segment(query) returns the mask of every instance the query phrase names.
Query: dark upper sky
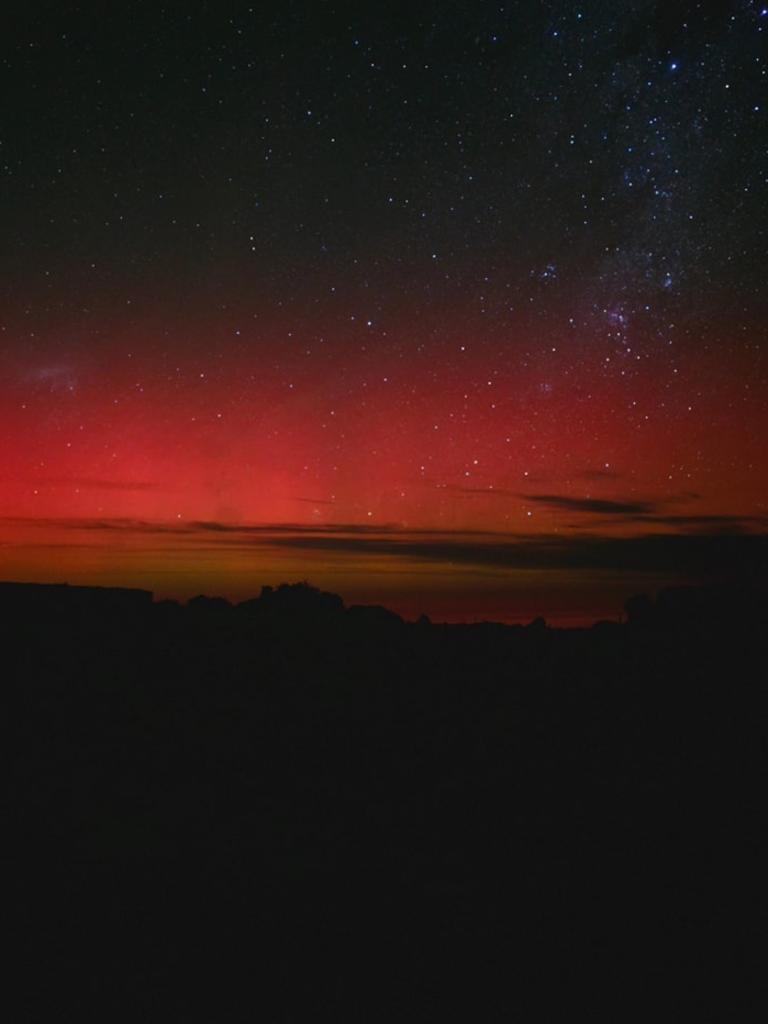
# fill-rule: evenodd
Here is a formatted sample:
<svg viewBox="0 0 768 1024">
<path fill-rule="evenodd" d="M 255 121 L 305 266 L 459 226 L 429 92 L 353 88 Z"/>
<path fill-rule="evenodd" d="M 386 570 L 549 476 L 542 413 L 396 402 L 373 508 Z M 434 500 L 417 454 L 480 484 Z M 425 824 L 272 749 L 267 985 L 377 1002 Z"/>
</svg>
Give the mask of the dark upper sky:
<svg viewBox="0 0 768 1024">
<path fill-rule="evenodd" d="M 6 273 L 39 301 L 72 302 L 71 288 L 86 288 L 110 303 L 129 291 L 156 296 L 202 288 L 214 298 L 251 289 L 290 304 L 327 301 L 328 281 L 339 280 L 353 293 L 374 290 L 376 304 L 440 304 L 461 288 L 484 294 L 492 316 L 549 286 L 552 304 L 613 305 L 748 315 L 764 302 L 766 166 L 766 48 L 768 16 L 758 3 L 423 3 L 339 4 L 311 3 L 132 5 L 107 12 L 101 5 L 34 4 L 3 31 L 2 193 Z"/>
<path fill-rule="evenodd" d="M 403 527 L 559 532 L 596 526 L 599 504 L 654 503 L 684 531 L 699 516 L 761 517 L 768 493 L 760 440 L 768 426 L 765 380 L 768 6 L 753 2 L 316 3 L 125 5 L 34 4 L 5 15 L 0 40 L 3 76 L 0 146 L 2 245 L 0 364 L 0 444 L 7 457 L 2 514 L 18 517 L 127 516 L 260 522 L 378 523 Z"/>
</svg>

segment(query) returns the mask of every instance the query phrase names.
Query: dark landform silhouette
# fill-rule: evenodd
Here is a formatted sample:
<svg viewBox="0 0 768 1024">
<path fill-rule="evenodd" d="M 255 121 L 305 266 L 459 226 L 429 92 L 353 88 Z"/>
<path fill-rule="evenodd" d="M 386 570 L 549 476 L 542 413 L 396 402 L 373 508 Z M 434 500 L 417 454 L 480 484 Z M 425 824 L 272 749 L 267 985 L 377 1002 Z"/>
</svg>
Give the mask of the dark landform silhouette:
<svg viewBox="0 0 768 1024">
<path fill-rule="evenodd" d="M 300 584 L 263 588 L 261 597 L 234 605 L 220 597 L 154 602 L 150 591 L 4 583 L 0 585 L 0 627 L 5 669 L 4 873 L 13 895 L 6 905 L 6 930 L 31 973 L 20 1021 L 83 1018 L 97 1005 L 103 1020 L 162 1021 L 468 1021 L 715 1021 L 752 1019 L 765 915 L 757 891 L 765 754 L 764 681 L 768 611 L 765 588 L 679 587 L 628 601 L 624 620 L 582 629 L 550 629 L 541 618 L 525 626 L 407 622 L 383 607 L 345 607 L 340 597 Z"/>
</svg>

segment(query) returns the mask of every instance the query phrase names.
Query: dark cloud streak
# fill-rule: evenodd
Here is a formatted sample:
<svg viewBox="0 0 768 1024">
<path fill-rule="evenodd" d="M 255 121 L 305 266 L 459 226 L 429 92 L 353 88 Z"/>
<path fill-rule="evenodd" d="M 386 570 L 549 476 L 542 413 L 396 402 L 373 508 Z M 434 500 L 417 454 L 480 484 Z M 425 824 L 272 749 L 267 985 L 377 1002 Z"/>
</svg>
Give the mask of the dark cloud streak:
<svg viewBox="0 0 768 1024">
<path fill-rule="evenodd" d="M 550 508 L 573 512 L 595 513 L 603 515 L 607 514 L 621 516 L 644 516 L 654 514 L 661 506 L 656 502 L 632 500 L 620 501 L 595 498 L 576 498 L 562 495 L 542 494 L 535 495 L 520 495 L 524 500 Z"/>
<path fill-rule="evenodd" d="M 188 551 L 188 542 L 225 547 L 239 545 L 245 550 L 278 549 L 362 558 L 381 557 L 508 570 L 648 572 L 676 574 L 688 579 L 751 578 L 768 572 L 768 536 L 766 520 L 724 516 L 668 517 L 703 529 L 698 533 L 646 533 L 628 537 L 611 537 L 592 533 L 577 535 L 509 535 L 471 531 L 450 532 L 429 530 L 409 531 L 392 525 L 378 526 L 359 524 L 312 526 L 286 524 L 242 525 L 206 521 L 174 524 L 132 520 L 2 520 L 10 524 L 78 530 L 176 536 Z M 755 525 L 763 526 L 763 532 L 748 532 Z"/>
</svg>

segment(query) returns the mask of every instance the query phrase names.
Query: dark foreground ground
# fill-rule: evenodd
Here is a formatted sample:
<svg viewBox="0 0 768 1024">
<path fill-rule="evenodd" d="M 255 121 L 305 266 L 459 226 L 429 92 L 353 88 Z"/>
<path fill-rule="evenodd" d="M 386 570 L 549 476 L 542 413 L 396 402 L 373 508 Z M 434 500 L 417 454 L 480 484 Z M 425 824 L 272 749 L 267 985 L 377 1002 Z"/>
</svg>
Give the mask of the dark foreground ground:
<svg viewBox="0 0 768 1024">
<path fill-rule="evenodd" d="M 764 798 L 766 603 L 756 592 L 676 591 L 630 605 L 627 625 L 604 624 L 589 630 L 407 624 L 381 609 L 344 609 L 339 600 L 302 586 L 277 590 L 238 607 L 201 599 L 184 608 L 134 593 L 0 585 L 5 747 L 3 872 L 9 894 L 2 914 L 15 954 L 11 973 L 25 1003 L 12 1020 L 249 1021 L 758 1021 L 765 927 L 759 840 Z"/>
</svg>

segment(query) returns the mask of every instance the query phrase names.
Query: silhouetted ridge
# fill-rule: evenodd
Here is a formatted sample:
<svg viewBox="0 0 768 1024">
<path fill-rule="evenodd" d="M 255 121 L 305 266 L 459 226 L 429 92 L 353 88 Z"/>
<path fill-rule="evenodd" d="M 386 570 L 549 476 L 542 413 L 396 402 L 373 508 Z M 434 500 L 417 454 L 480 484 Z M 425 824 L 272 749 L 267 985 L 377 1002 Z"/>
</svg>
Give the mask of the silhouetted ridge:
<svg viewBox="0 0 768 1024">
<path fill-rule="evenodd" d="M 344 612 L 344 606 L 342 598 L 335 594 L 319 590 L 305 582 L 293 584 L 282 584 L 275 588 L 266 585 L 262 588 L 259 600 L 260 609 L 272 615 L 284 615 L 302 618 L 318 617 L 323 618 L 332 618 Z"/>
<path fill-rule="evenodd" d="M 638 595 L 628 600 L 625 607 L 628 623 L 632 626 L 666 630 L 673 629 L 693 631 L 708 630 L 760 629 L 768 626 L 768 600 L 766 590 L 753 586 L 720 585 L 684 586 L 662 589 L 654 601 L 646 595 Z"/>
<path fill-rule="evenodd" d="M 129 588 L 72 586 L 68 584 L 49 584 L 0 582 L 0 609 L 7 613 L 49 614 L 75 612 L 83 612 L 119 614 L 132 614 L 146 610 L 152 605 L 153 595 L 151 591 Z"/>
<path fill-rule="evenodd" d="M 740 628 L 768 626 L 768 600 L 765 587 L 718 585 L 672 587 L 661 590 L 655 598 L 643 593 L 630 598 L 625 605 L 626 621 L 629 626 L 661 629 Z M 339 622 L 343 617 L 364 627 L 394 628 L 405 623 L 399 615 L 381 606 L 353 605 L 346 609 L 341 596 L 320 590 L 305 582 L 262 587 L 260 596 L 234 604 L 224 597 L 199 595 L 189 599 L 184 607 L 197 618 L 250 614 L 275 620 L 282 619 L 300 624 Z M 152 609 L 181 609 L 176 601 L 154 602 L 152 591 L 128 588 L 77 586 L 66 584 L 49 584 L 0 582 L 0 607 L 6 615 L 87 613 L 111 615 L 145 613 Z M 526 625 L 530 632 L 540 632 L 548 628 L 545 618 L 538 616 Z M 428 616 L 422 615 L 418 621 L 423 628 L 433 625 Z M 594 625 L 600 627 L 616 624 L 601 622 Z"/>
<path fill-rule="evenodd" d="M 37 976 L 27 989 L 28 1020 L 55 1020 L 50 1003 L 78 1007 L 84 986 L 109 999 L 104 1020 L 328 1021 L 566 1021 L 582 1006 L 594 1022 L 747 1020 L 740 981 L 719 1004 L 708 989 L 709 963 L 727 975 L 746 974 L 761 926 L 756 900 L 765 769 L 761 671 L 768 655 L 765 592 L 680 587 L 627 602 L 627 621 L 574 630 L 552 629 L 539 617 L 528 625 L 408 623 L 381 606 L 344 606 L 340 598 L 302 583 L 263 589 L 259 597 L 235 605 L 215 596 L 153 603 L 147 591 L 0 583 L 6 772 L 1 776 L 5 874 L 14 888 L 4 905 L 4 924 Z M 657 1013 L 672 983 L 686 994 L 681 1013 Z M 649 976 L 657 992 L 642 999 Z"/>
</svg>

